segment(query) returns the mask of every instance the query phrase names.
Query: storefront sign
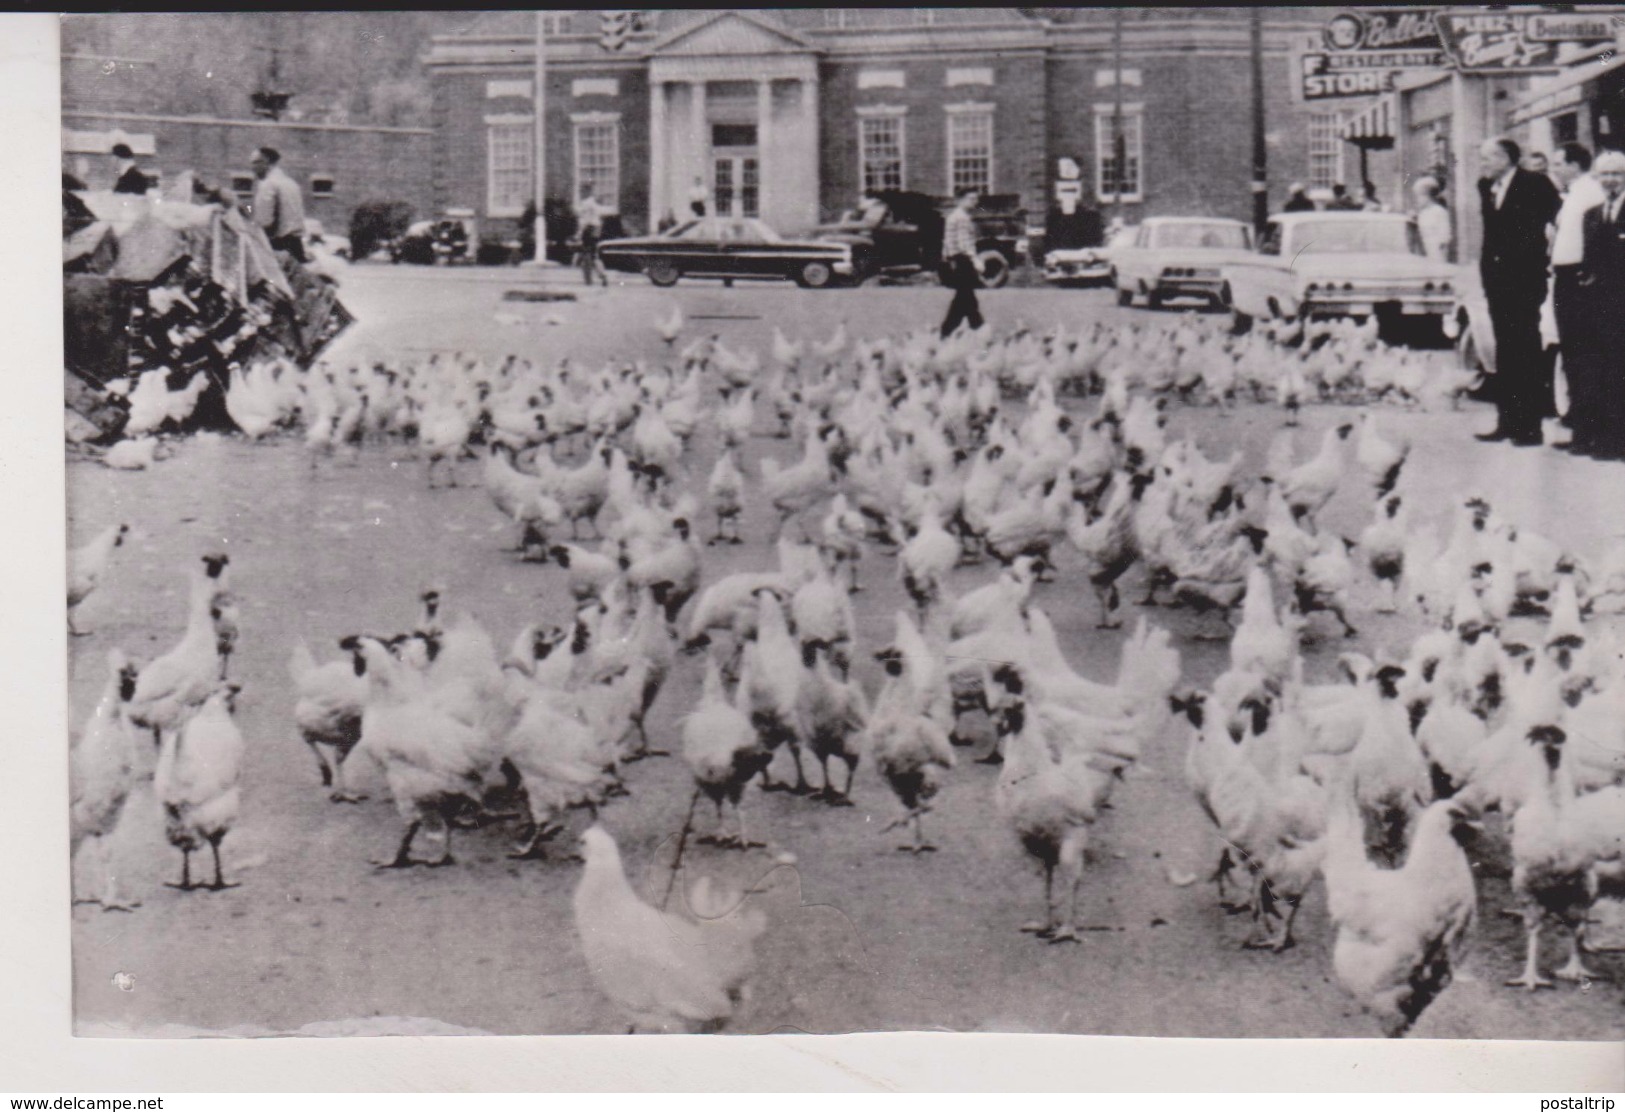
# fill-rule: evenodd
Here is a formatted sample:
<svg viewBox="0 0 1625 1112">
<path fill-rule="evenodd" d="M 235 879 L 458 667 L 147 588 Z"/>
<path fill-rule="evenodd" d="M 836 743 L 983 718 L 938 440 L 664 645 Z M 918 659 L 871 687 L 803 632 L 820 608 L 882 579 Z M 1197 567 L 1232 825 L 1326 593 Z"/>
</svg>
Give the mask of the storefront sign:
<svg viewBox="0 0 1625 1112">
<path fill-rule="evenodd" d="M 1441 46 L 1434 20 L 1435 8 L 1373 8 L 1340 12 L 1329 21 L 1323 33 L 1326 49 L 1335 53 L 1403 50 L 1410 51 L 1438 51 Z"/>
<path fill-rule="evenodd" d="M 1486 12 L 1482 10 L 1440 11 L 1435 18 L 1443 45 L 1458 70 L 1465 73 L 1545 72 L 1560 68 L 1556 59 L 1558 44 L 1568 42 L 1584 44 L 1611 41 L 1617 34 L 1618 11 L 1558 12 Z"/>
<path fill-rule="evenodd" d="M 1409 69 L 1435 67 L 1443 64 L 1443 54 L 1437 51 L 1405 51 L 1344 55 L 1312 54 L 1304 55 L 1302 61 L 1302 94 L 1305 101 L 1347 97 L 1361 97 L 1393 92 L 1396 73 Z"/>
</svg>

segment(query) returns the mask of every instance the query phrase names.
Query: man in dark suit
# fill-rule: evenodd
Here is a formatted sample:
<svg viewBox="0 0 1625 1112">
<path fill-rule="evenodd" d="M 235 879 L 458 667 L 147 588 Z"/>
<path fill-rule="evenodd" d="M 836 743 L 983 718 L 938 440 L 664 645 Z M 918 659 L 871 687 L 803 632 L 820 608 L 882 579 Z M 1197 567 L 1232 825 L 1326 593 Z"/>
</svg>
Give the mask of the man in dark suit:
<svg viewBox="0 0 1625 1112">
<path fill-rule="evenodd" d="M 1587 392 L 1586 412 L 1573 414 L 1576 440 L 1582 442 L 1592 458 L 1625 461 L 1625 266 L 1625 153 L 1612 150 L 1599 153 L 1592 166 L 1592 175 L 1604 191 L 1604 202 L 1584 212 L 1582 229 L 1583 251 L 1579 278 L 1580 316 L 1586 334 L 1580 346 L 1583 373 L 1592 386 Z"/>
<path fill-rule="evenodd" d="M 112 192 L 118 193 L 142 195 L 148 193 L 149 181 L 146 175 L 135 162 L 132 149 L 124 143 L 114 145 L 111 152 L 117 160 L 118 175 Z"/>
<path fill-rule="evenodd" d="M 1521 150 L 1511 139 L 1487 139 L 1479 150 L 1483 176 L 1478 184 L 1484 224 L 1480 271 L 1496 343 L 1495 393 L 1498 418 L 1496 429 L 1477 438 L 1486 441 L 1504 440 L 1523 447 L 1542 444 L 1541 420 L 1550 411 L 1550 398 L 1541 398 L 1545 359 L 1540 336 L 1540 314 L 1547 290 L 1547 230 L 1561 205 L 1560 195 L 1549 178 L 1519 168 Z"/>
</svg>

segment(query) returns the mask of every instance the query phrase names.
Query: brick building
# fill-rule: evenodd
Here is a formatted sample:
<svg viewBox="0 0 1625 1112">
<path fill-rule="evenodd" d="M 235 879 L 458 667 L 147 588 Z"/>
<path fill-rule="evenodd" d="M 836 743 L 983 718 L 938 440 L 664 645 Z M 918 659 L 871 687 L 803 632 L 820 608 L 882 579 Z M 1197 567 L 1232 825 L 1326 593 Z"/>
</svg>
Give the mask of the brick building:
<svg viewBox="0 0 1625 1112">
<path fill-rule="evenodd" d="M 642 26 L 615 52 L 601 42 L 598 12 L 546 12 L 546 193 L 564 202 L 588 179 L 634 233 L 685 210 L 697 176 L 718 208 L 761 217 L 784 233 L 801 232 L 849 207 L 864 187 L 900 187 L 944 196 L 963 184 L 1017 197 L 1036 216 L 1049 208 L 1062 158 L 1079 166 L 1086 196 L 1131 221 L 1148 214 L 1209 213 L 1247 219 L 1252 211 L 1248 8 L 1063 9 L 939 8 L 645 11 Z M 437 208 L 470 208 L 497 226 L 518 217 L 533 195 L 535 16 L 506 11 L 484 15 L 466 34 L 434 37 L 425 60 L 434 100 L 433 196 Z M 1326 12 L 1301 8 L 1264 9 L 1266 118 L 1272 207 L 1280 207 L 1290 180 L 1322 185 L 1353 178 L 1340 127 L 1361 102 L 1304 103 L 1295 66 L 1304 42 L 1319 34 Z M 1114 157 L 1114 120 L 1122 119 L 1124 165 Z"/>
<path fill-rule="evenodd" d="M 210 182 L 233 190 L 243 201 L 251 198 L 253 181 L 248 162 L 255 147 L 272 146 L 283 154 L 282 166 L 303 188 L 307 217 L 319 221 L 330 233 L 347 234 L 352 210 L 364 200 L 405 200 L 422 216 L 432 215 L 431 164 L 433 149 L 430 129 L 247 118 L 221 118 L 178 110 L 166 100 L 162 71 L 153 60 L 67 54 L 63 56 L 63 167 L 94 189 L 111 188 L 116 174 L 111 148 L 119 141 L 130 145 L 144 171 L 162 188 L 190 170 Z"/>
</svg>

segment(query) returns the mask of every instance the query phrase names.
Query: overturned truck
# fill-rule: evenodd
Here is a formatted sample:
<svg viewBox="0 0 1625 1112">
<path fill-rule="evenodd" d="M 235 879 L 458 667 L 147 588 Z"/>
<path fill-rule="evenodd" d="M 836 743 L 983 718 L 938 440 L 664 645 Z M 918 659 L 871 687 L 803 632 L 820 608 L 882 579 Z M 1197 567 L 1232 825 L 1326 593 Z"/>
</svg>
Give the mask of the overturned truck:
<svg viewBox="0 0 1625 1112">
<path fill-rule="evenodd" d="M 179 389 L 201 372 L 208 381 L 187 426 L 230 429 L 223 401 L 233 368 L 282 357 L 306 368 L 354 320 L 339 301 L 334 280 L 272 248 L 261 230 L 228 205 L 177 202 L 108 193 L 64 191 L 64 301 L 67 435 L 72 441 L 102 443 L 118 438 L 128 415 L 124 399 L 133 380 L 150 371 L 165 371 L 170 389 Z"/>
</svg>

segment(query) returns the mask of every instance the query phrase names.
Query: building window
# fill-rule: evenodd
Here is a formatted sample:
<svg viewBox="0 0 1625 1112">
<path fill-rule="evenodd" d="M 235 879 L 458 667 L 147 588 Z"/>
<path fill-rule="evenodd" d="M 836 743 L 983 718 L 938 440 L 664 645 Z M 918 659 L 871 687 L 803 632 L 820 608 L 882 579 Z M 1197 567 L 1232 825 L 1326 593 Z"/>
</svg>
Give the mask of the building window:
<svg viewBox="0 0 1625 1112">
<path fill-rule="evenodd" d="M 857 26 L 857 9 L 824 9 L 824 25 L 828 28 L 842 29 Z"/>
<path fill-rule="evenodd" d="M 1579 123 L 1578 112 L 1568 112 L 1553 117 L 1551 122 L 1552 138 L 1554 144 L 1559 144 L 1579 141 Z"/>
<path fill-rule="evenodd" d="M 335 178 L 330 174 L 313 174 L 310 179 L 311 187 L 311 193 L 314 198 L 332 198 L 335 193 Z"/>
<path fill-rule="evenodd" d="M 251 173 L 234 173 L 231 178 L 231 188 L 238 197 L 245 200 L 252 197 L 254 190 L 254 184 L 255 180 Z"/>
<path fill-rule="evenodd" d="M 993 183 L 993 114 L 991 109 L 972 111 L 950 111 L 947 120 L 949 179 L 950 194 L 956 196 L 965 189 L 975 189 L 984 193 L 991 192 Z"/>
<path fill-rule="evenodd" d="M 1343 143 L 1341 132 L 1345 121 L 1343 112 L 1312 113 L 1309 118 L 1309 182 L 1312 188 L 1329 188 L 1343 178 Z"/>
<path fill-rule="evenodd" d="M 589 182 L 593 183 L 595 196 L 610 212 L 618 211 L 620 187 L 619 176 L 619 127 L 617 122 L 577 122 L 575 126 L 575 197 L 580 198 L 583 184 Z"/>
<path fill-rule="evenodd" d="M 555 11 L 543 13 L 543 32 L 548 35 L 561 35 L 570 33 L 571 11 Z"/>
<path fill-rule="evenodd" d="M 861 179 L 863 190 L 904 189 L 904 117 L 897 115 L 859 118 Z"/>
<path fill-rule="evenodd" d="M 1098 105 L 1095 116 L 1096 192 L 1101 201 L 1138 202 L 1144 195 L 1143 164 L 1143 111 L 1140 105 L 1123 105 L 1121 116 L 1122 147 L 1120 159 L 1116 141 L 1116 108 L 1112 105 Z"/>
<path fill-rule="evenodd" d="M 503 122 L 488 124 L 488 185 L 487 212 L 493 216 L 518 216 L 533 198 L 533 150 L 535 139 L 532 123 Z"/>
</svg>

